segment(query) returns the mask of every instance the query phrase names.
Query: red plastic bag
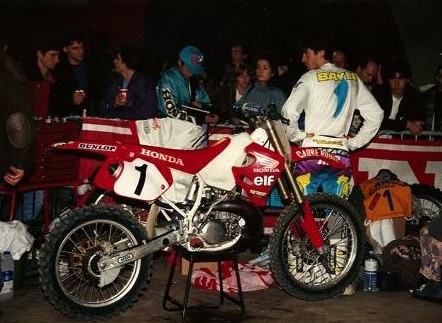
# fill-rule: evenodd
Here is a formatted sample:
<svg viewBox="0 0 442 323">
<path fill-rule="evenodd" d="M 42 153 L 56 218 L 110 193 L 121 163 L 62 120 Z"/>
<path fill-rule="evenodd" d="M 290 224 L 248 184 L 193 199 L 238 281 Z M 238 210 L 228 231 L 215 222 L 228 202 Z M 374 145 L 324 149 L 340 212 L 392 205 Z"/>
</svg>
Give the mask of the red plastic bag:
<svg viewBox="0 0 442 323">
<path fill-rule="evenodd" d="M 254 291 L 268 288 L 274 281 L 271 271 L 259 267 L 255 265 L 238 263 L 240 274 L 241 284 L 243 292 L 250 291 Z M 195 287 L 210 290 L 220 290 L 220 285 L 218 279 L 218 272 L 213 273 L 212 271 L 206 268 L 202 268 L 194 271 L 192 277 L 192 282 Z M 238 291 L 237 283 L 232 261 L 227 261 L 221 263 L 223 285 L 224 291 L 231 293 L 237 293 Z"/>
</svg>

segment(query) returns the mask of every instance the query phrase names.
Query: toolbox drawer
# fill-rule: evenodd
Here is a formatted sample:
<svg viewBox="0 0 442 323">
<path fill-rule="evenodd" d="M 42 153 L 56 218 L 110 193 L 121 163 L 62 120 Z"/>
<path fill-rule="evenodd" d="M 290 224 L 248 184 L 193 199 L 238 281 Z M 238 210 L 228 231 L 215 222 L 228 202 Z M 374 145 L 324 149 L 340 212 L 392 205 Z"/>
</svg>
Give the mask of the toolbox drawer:
<svg viewBox="0 0 442 323">
<path fill-rule="evenodd" d="M 54 182 L 71 180 L 75 181 L 77 179 L 78 169 L 67 169 L 63 170 L 40 171 L 36 171 L 31 175 L 29 183 L 32 184 L 46 182 Z"/>
<path fill-rule="evenodd" d="M 73 154 L 67 154 L 62 152 L 56 151 L 52 149 L 52 143 L 78 140 L 79 136 L 79 124 L 75 122 L 56 122 L 46 123 L 43 121 L 37 121 L 36 128 L 36 137 L 37 153 L 33 172 L 29 179 L 29 184 L 33 184 L 71 180 L 75 181 L 78 180 L 79 157 Z"/>
</svg>

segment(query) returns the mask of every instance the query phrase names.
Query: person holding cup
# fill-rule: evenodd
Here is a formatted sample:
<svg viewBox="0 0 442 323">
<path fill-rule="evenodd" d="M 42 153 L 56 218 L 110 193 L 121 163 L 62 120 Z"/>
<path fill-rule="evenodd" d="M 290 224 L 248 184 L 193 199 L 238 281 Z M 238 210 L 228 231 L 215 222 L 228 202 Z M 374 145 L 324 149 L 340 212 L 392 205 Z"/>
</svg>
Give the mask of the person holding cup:
<svg viewBox="0 0 442 323">
<path fill-rule="evenodd" d="M 89 115 L 95 115 L 97 106 L 105 92 L 100 89 L 102 88 L 96 64 L 93 64 L 90 57 L 86 57 L 86 45 L 82 34 L 74 30 L 65 33 L 62 39 L 62 54 L 60 57 L 60 62 L 54 70 L 54 75 L 56 82 L 55 86 L 57 87 L 59 94 L 59 99 L 60 103 L 55 115 L 59 117 L 63 117 L 73 115 L 81 115 L 85 109 Z"/>
<path fill-rule="evenodd" d="M 152 83 L 149 78 L 139 71 L 141 59 L 139 53 L 134 47 L 128 46 L 122 46 L 117 51 L 113 61 L 117 75 L 111 82 L 108 88 L 106 97 L 102 102 L 102 116 L 108 118 L 117 118 L 129 120 L 149 119 L 157 116 L 157 109 L 156 98 Z"/>
</svg>

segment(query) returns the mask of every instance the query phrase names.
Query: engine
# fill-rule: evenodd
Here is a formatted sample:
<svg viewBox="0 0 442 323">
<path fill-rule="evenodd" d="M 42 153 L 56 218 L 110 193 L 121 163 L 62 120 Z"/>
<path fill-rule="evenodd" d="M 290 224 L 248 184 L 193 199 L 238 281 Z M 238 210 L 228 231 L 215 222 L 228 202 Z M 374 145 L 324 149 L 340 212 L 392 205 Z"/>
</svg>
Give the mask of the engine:
<svg viewBox="0 0 442 323">
<path fill-rule="evenodd" d="M 200 208 L 193 218 L 192 223 L 193 231 L 191 235 L 203 240 L 205 245 L 215 247 L 239 238 L 244 231 L 245 221 L 240 215 L 220 209 L 219 211 L 219 206 L 229 200 L 234 200 L 236 194 L 213 188 L 208 188 L 204 195 L 204 197 Z"/>
<path fill-rule="evenodd" d="M 190 218 L 181 219 L 181 229 L 183 232 L 183 238 L 182 243 L 188 250 L 197 251 L 216 252 L 229 249 L 238 243 L 240 239 L 244 241 L 244 245 L 252 246 L 257 243 L 261 239 L 263 232 L 262 213 L 256 206 L 245 200 L 235 189 L 231 191 L 227 191 L 217 188 L 208 186 L 200 187 L 198 179 L 194 178 L 186 196 L 185 200 L 181 205 L 187 212 L 191 211 L 195 206 L 195 202 L 199 204 L 197 210 Z"/>
<path fill-rule="evenodd" d="M 246 222 L 241 217 L 235 214 L 223 211 L 212 211 L 207 219 L 198 225 L 198 234 L 204 241 L 207 244 L 215 245 L 230 241 L 242 234 L 243 228 Z"/>
</svg>

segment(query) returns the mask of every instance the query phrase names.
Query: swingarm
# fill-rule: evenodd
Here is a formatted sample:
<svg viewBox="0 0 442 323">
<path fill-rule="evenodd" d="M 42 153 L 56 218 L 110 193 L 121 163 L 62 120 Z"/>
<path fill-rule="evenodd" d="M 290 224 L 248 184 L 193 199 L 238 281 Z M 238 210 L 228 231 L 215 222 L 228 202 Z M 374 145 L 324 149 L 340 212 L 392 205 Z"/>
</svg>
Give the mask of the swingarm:
<svg viewBox="0 0 442 323">
<path fill-rule="evenodd" d="M 115 271 L 119 272 L 120 267 L 129 263 L 137 260 L 174 244 L 178 242 L 181 236 L 178 229 L 174 229 L 154 238 L 148 242 L 142 245 L 129 249 L 123 251 L 119 251 L 108 256 L 103 256 L 101 260 L 98 263 L 98 267 L 101 274 L 100 277 L 100 285 L 104 286 L 113 281 L 112 276 L 114 276 L 113 272 Z"/>
</svg>

